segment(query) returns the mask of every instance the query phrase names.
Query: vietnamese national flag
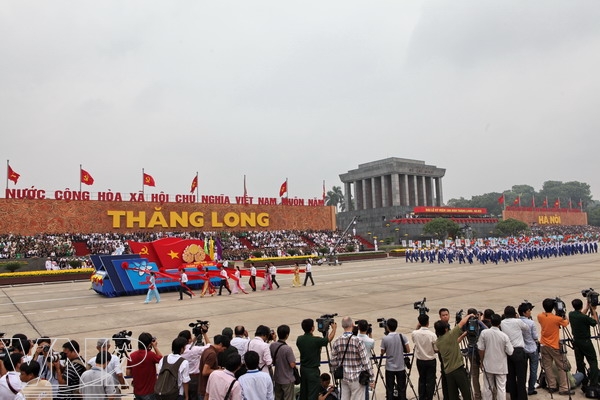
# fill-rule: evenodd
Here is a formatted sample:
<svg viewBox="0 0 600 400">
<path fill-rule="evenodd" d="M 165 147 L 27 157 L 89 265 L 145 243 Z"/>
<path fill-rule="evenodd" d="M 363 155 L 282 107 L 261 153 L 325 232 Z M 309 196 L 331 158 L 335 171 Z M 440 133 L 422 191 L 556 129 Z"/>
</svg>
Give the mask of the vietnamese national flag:
<svg viewBox="0 0 600 400">
<path fill-rule="evenodd" d="M 520 197 L 518 197 L 514 200 L 513 204 L 514 202 L 514 205 L 519 205 L 520 203 Z"/>
<path fill-rule="evenodd" d="M 543 207 L 547 207 L 547 198 L 543 201 L 542 206 Z"/>
<path fill-rule="evenodd" d="M 190 193 L 194 193 L 194 192 L 198 186 L 198 175 L 196 175 L 193 180 L 191 184 L 191 186 Z"/>
<path fill-rule="evenodd" d="M 80 179 L 81 183 L 88 185 L 92 185 L 94 182 L 94 180 L 92 176 L 86 171 L 82 169 L 80 170 L 81 174 Z"/>
<path fill-rule="evenodd" d="M 555 209 L 556 208 L 560 208 L 560 199 L 557 199 L 554 204 Z"/>
<path fill-rule="evenodd" d="M 7 175 L 9 180 L 13 181 L 16 186 L 18 180 L 20 176 L 20 174 L 16 173 L 8 164 L 8 173 Z"/>
<path fill-rule="evenodd" d="M 498 203 L 501 204 L 505 203 L 504 202 L 504 195 L 501 195 L 498 199 Z"/>
<path fill-rule="evenodd" d="M 280 188 L 279 195 L 281 198 L 286 192 L 287 194 L 287 181 L 288 180 L 284 181 Z"/>
<path fill-rule="evenodd" d="M 155 182 L 154 178 L 150 175 L 145 173 L 143 173 L 143 183 L 144 185 L 153 187 L 155 186 Z"/>
</svg>

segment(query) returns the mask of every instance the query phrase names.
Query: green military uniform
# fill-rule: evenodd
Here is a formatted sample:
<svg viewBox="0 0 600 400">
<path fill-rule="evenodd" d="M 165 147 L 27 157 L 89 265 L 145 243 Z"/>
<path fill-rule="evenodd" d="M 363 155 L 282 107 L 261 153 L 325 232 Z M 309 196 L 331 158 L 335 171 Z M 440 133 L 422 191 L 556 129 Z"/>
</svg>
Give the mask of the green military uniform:
<svg viewBox="0 0 600 400">
<path fill-rule="evenodd" d="M 464 367 L 463 358 L 457 341 L 462 333 L 461 327 L 457 325 L 452 330 L 448 331 L 442 336 L 437 338 L 436 345 L 442 359 L 443 372 L 446 377 L 448 388 L 449 400 L 459 400 L 459 389 L 462 396 L 463 400 L 471 400 L 470 386 L 467 373 Z"/>
<path fill-rule="evenodd" d="M 590 328 L 597 325 L 596 320 L 586 315 L 579 311 L 572 311 L 569 315 L 569 320 L 573 336 L 573 346 L 575 355 L 577 370 L 585 374 L 585 365 L 584 358 L 589 362 L 589 383 L 584 378 L 584 385 L 597 386 L 599 374 L 597 356 L 593 345 L 591 341 Z"/>
<path fill-rule="evenodd" d="M 299 336 L 296 343 L 300 353 L 300 373 L 301 377 L 300 392 L 300 400 L 317 400 L 321 388 L 320 381 L 320 372 L 319 368 L 321 359 L 321 351 L 322 347 L 327 346 L 329 342 L 327 338 L 313 336 L 310 332 L 303 335 Z"/>
</svg>

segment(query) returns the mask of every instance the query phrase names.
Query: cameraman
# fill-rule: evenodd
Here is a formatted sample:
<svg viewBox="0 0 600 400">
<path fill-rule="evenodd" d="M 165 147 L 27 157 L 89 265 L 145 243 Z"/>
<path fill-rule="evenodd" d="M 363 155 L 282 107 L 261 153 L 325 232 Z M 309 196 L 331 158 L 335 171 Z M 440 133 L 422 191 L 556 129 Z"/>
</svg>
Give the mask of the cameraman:
<svg viewBox="0 0 600 400">
<path fill-rule="evenodd" d="M 582 390 L 586 391 L 586 386 L 596 387 L 598 384 L 598 363 L 596 353 L 593 345 L 591 341 L 590 328 L 596 326 L 598 322 L 598 317 L 595 306 L 589 303 L 589 298 L 586 304 L 585 309 L 583 309 L 583 302 L 579 299 L 572 300 L 573 311 L 569 313 L 569 319 L 573 336 L 573 350 L 574 348 L 577 371 L 585 374 L 586 370 L 585 366 L 584 357 L 589 365 L 589 375 L 585 377 L 582 383 Z M 591 316 L 586 315 L 589 309 Z"/>
<path fill-rule="evenodd" d="M 46 380 L 52 385 L 54 397 L 56 397 L 58 389 L 58 380 L 53 372 L 52 363 L 52 357 L 58 357 L 59 353 L 52 351 L 51 344 L 51 339 L 47 337 L 38 338 L 36 350 L 34 354 L 34 360 L 36 360 L 40 366 L 39 376 L 42 380 Z"/>
<path fill-rule="evenodd" d="M 330 324 L 331 329 L 327 337 L 318 337 L 313 335 L 315 328 L 315 321 L 312 319 L 304 319 L 301 324 L 304 334 L 298 337 L 296 344 L 299 350 L 300 354 L 301 367 L 300 371 L 301 379 L 299 400 L 314 400 L 318 398 L 320 387 L 320 371 L 319 369 L 321 358 L 322 347 L 327 346 L 335 337 L 337 325 L 334 321 Z"/>
<path fill-rule="evenodd" d="M 547 385 L 548 391 L 552 392 L 556 391 L 557 378 L 554 373 L 552 367 L 553 361 L 558 368 L 559 394 L 564 395 L 574 394 L 574 391 L 570 391 L 566 373 L 568 363 L 565 358 L 566 354 L 561 354 L 559 342 L 560 334 L 560 328 L 565 327 L 569 325 L 569 321 L 563 316 L 556 315 L 552 313 L 557 300 L 550 298 L 546 298 L 542 303 L 544 311 L 537 316 L 538 321 L 541 327 L 541 346 L 542 366 L 546 373 Z"/>
<path fill-rule="evenodd" d="M 406 400 L 406 366 L 404 357 L 404 353 L 409 353 L 410 349 L 407 338 L 403 335 L 396 332 L 398 323 L 396 319 L 390 317 L 386 323 L 388 334 L 382 338 L 381 345 L 381 356 L 387 354 L 385 375 L 386 385 L 386 400 L 393 400 L 394 385 L 398 387 L 398 398 L 401 400 Z"/>
<path fill-rule="evenodd" d="M 440 354 L 442 362 L 442 369 L 446 378 L 448 389 L 448 400 L 459 400 L 459 390 L 463 400 L 471 400 L 471 395 L 470 386 L 467 373 L 465 369 L 463 359 L 459 345 L 459 339 L 462 334 L 462 327 L 468 322 L 469 318 L 476 318 L 475 314 L 467 314 L 461 319 L 453 329 L 450 328 L 450 324 L 441 320 L 436 322 L 434 325 L 435 332 L 437 337 L 436 346 Z"/>
</svg>

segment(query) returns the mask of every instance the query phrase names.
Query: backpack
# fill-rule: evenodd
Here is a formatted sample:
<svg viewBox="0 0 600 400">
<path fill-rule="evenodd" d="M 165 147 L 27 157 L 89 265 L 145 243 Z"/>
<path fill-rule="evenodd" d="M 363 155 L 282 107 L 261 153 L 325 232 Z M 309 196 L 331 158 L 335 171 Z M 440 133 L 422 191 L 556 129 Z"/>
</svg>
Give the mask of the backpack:
<svg viewBox="0 0 600 400">
<path fill-rule="evenodd" d="M 154 388 L 155 395 L 158 400 L 177 400 L 179 395 L 178 374 L 179 368 L 184 360 L 181 356 L 174 364 L 169 364 L 167 360 L 167 356 L 165 356 Z"/>
</svg>

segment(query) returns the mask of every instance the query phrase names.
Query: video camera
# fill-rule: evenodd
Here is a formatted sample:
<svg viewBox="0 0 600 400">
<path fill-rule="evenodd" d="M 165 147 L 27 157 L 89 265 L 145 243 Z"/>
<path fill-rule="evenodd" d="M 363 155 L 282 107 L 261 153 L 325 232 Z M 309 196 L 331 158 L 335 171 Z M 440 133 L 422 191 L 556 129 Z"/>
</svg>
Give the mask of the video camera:
<svg viewBox="0 0 600 400">
<path fill-rule="evenodd" d="M 325 314 L 321 315 L 321 317 L 316 319 L 317 325 L 317 330 L 323 334 L 325 337 L 327 333 L 331 324 L 335 323 L 334 318 L 339 314 L 335 313 L 333 314 Z"/>
<path fill-rule="evenodd" d="M 558 297 L 557 296 L 554 300 L 554 310 L 556 315 L 561 317 L 564 318 L 566 317 L 566 306 L 564 302 Z"/>
<path fill-rule="evenodd" d="M 428 313 L 430 309 L 425 306 L 426 299 L 424 296 L 423 300 L 415 302 L 414 303 L 413 305 L 414 309 L 419 311 L 419 315 L 423 315 Z"/>
<path fill-rule="evenodd" d="M 131 349 L 131 341 L 132 331 L 122 330 L 112 336 L 112 340 L 113 339 L 115 343 L 115 347 L 118 349 Z"/>
<path fill-rule="evenodd" d="M 592 288 L 588 288 L 590 289 L 585 289 L 581 291 L 582 296 L 586 298 L 588 303 L 589 304 L 594 307 L 598 306 L 599 300 L 599 294 Z"/>
<path fill-rule="evenodd" d="M 188 326 L 192 328 L 192 332 L 194 336 L 199 337 L 201 337 L 203 334 L 208 332 L 210 324 L 209 321 L 197 320 L 195 321 L 197 322 L 190 322 Z"/>
<path fill-rule="evenodd" d="M 387 330 L 387 319 L 383 318 L 377 318 L 378 326 Z"/>
</svg>

